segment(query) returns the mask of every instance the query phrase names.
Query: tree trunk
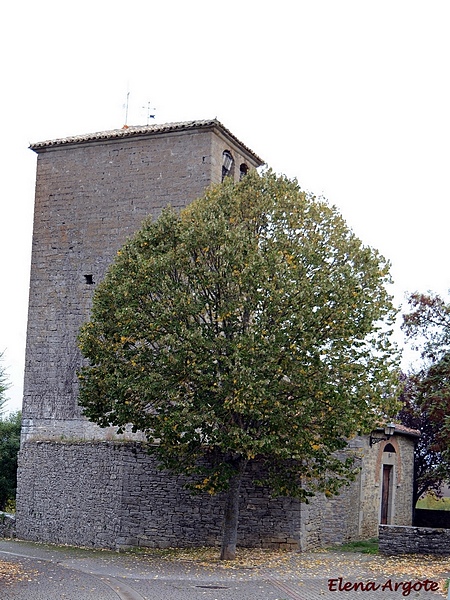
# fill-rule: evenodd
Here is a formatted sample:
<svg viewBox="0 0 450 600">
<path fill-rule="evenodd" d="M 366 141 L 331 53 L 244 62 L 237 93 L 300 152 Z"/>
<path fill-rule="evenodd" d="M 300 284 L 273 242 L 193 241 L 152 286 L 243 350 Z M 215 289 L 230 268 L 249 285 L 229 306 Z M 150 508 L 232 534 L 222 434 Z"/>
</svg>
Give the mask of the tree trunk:
<svg viewBox="0 0 450 600">
<path fill-rule="evenodd" d="M 243 458 L 239 458 L 236 464 L 237 468 L 237 474 L 231 479 L 226 501 L 224 519 L 224 525 L 220 560 L 234 560 L 236 556 L 236 551 L 237 535 L 239 512 L 240 487 L 247 463 Z"/>
</svg>

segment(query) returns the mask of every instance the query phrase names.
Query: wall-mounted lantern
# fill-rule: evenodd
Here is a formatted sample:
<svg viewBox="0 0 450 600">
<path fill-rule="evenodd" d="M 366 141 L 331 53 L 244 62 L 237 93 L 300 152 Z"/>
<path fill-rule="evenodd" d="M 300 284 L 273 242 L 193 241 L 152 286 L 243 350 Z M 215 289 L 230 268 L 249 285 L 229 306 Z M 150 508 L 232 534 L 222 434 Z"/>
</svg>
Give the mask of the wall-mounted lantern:
<svg viewBox="0 0 450 600">
<path fill-rule="evenodd" d="M 375 444 L 384 441 L 389 440 L 395 432 L 395 424 L 391 422 L 386 425 L 384 429 L 384 433 L 380 433 L 373 430 L 370 435 L 369 441 L 371 448 Z"/>
</svg>

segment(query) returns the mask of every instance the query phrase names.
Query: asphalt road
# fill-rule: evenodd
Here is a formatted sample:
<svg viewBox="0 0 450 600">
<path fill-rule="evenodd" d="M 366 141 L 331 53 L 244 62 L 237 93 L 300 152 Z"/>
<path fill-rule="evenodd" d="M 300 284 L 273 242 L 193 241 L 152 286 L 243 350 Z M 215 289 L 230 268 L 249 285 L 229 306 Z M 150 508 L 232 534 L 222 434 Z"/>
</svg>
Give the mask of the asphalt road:
<svg viewBox="0 0 450 600">
<path fill-rule="evenodd" d="M 426 590 L 423 584 L 416 584 L 416 588 L 407 589 L 409 585 L 425 580 L 423 575 L 410 575 L 391 579 L 388 573 L 383 573 L 384 558 L 344 553 L 292 553 L 284 560 L 249 566 L 222 565 L 152 553 L 122 553 L 35 544 L 20 541 L 0 540 L 0 561 L 9 563 L 14 574 L 11 580 L 0 581 L 0 600 L 385 600 L 416 599 L 439 600 L 445 598 L 442 592 Z M 358 582 L 363 583 L 368 589 L 344 589 L 345 585 L 352 585 Z M 397 591 L 394 582 L 399 582 Z"/>
<path fill-rule="evenodd" d="M 13 581 L 6 584 L 0 583 L 0 600 L 211 600 L 246 600 L 267 599 L 276 600 L 281 598 L 278 587 L 261 577 L 254 577 L 251 569 L 223 571 L 200 567 L 188 561 L 180 563 L 162 558 L 97 551 L 41 545 L 15 541 L 0 541 L 0 560 L 8 562 L 20 571 Z"/>
</svg>

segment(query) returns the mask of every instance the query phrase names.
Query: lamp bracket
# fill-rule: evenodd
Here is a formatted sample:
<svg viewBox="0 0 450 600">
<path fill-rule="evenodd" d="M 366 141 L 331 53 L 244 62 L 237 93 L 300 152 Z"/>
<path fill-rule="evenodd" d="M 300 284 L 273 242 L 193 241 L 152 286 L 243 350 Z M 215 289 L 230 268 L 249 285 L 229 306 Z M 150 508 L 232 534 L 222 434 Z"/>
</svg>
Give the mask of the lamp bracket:
<svg viewBox="0 0 450 600">
<path fill-rule="evenodd" d="M 386 441 L 391 437 L 384 434 L 380 433 L 381 434 L 377 434 L 373 431 L 370 435 L 369 442 L 371 447 L 377 443 L 378 443 L 382 441 Z"/>
<path fill-rule="evenodd" d="M 394 435 L 395 431 L 395 424 L 391 422 L 387 424 L 384 429 L 384 432 L 380 432 L 372 431 L 369 438 L 370 447 L 379 442 L 388 440 Z"/>
</svg>

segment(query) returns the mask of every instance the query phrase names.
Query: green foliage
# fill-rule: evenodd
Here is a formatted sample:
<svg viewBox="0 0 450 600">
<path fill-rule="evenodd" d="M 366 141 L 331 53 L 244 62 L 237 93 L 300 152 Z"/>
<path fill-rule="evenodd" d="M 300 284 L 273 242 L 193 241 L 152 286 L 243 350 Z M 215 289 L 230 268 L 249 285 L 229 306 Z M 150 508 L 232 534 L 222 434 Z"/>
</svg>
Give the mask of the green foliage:
<svg viewBox="0 0 450 600">
<path fill-rule="evenodd" d="M 194 487 L 213 493 L 224 490 L 249 461 L 258 459 L 267 467 L 267 480 L 274 495 L 294 495 L 304 499 L 319 489 L 333 495 L 353 474 L 352 460 L 340 460 L 336 452 L 345 448 L 347 439 L 372 427 L 375 421 L 395 410 L 397 353 L 389 340 L 389 329 L 395 314 L 386 286 L 390 283 L 389 264 L 374 250 L 362 244 L 335 209 L 300 191 L 296 182 L 269 172 L 261 176 L 253 172 L 236 185 L 231 180 L 213 188 L 179 215 L 169 208 L 156 221 L 147 220 L 140 231 L 120 250 L 104 281 L 97 287 L 90 320 L 81 330 L 78 343 L 89 364 L 80 371 L 80 401 L 88 418 L 103 426 L 116 425 L 121 430 L 128 424 L 144 432 L 164 467 L 195 476 Z"/>
<path fill-rule="evenodd" d="M 438 497 L 434 494 L 428 494 L 423 498 L 419 499 L 415 507 L 419 509 L 436 510 L 441 510 L 450 511 L 450 498 L 446 497 Z"/>
<path fill-rule="evenodd" d="M 439 415 L 436 411 L 437 398 L 431 390 L 429 379 L 425 369 L 417 372 L 402 376 L 403 389 L 400 399 L 402 403 L 402 408 L 397 417 L 403 425 L 419 431 L 421 435 L 415 444 L 414 453 L 414 496 L 413 500 L 414 506 L 423 495 L 429 492 L 439 495 L 443 482 L 450 479 L 450 467 L 447 457 L 448 436 L 443 435 L 442 426 L 443 415 Z"/>
<path fill-rule="evenodd" d="M 404 424 L 420 430 L 422 434 L 415 451 L 416 488 L 416 501 L 427 491 L 438 493 L 442 483 L 450 481 L 450 304 L 437 295 L 413 293 L 409 299 L 410 312 L 403 315 L 403 328 L 409 341 L 421 352 L 423 363 L 415 372 L 408 375 L 402 398 L 403 408 L 400 416 Z"/>
<path fill-rule="evenodd" d="M 0 420 L 0 510 L 4 511 L 14 505 L 17 479 L 17 458 L 20 445 L 21 415 L 20 411 L 11 414 Z"/>
</svg>

